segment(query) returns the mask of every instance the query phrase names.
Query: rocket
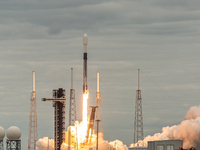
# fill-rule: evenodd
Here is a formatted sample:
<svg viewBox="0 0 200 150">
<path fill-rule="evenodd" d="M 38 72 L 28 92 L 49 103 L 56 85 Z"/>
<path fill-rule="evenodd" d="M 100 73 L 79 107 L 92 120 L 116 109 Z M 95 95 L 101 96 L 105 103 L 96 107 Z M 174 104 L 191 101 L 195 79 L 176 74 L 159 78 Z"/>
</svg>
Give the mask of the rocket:
<svg viewBox="0 0 200 150">
<path fill-rule="evenodd" d="M 84 45 L 83 50 L 83 94 L 88 94 L 88 90 L 87 75 L 87 51 L 88 37 L 86 33 L 85 33 L 83 37 L 83 47 Z"/>
</svg>

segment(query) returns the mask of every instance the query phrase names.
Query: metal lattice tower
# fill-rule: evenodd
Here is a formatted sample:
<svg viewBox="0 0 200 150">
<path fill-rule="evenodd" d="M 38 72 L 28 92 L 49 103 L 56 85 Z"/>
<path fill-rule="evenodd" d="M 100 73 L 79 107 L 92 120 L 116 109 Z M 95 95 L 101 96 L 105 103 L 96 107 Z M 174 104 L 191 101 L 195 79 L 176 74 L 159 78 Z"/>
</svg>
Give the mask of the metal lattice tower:
<svg viewBox="0 0 200 150">
<path fill-rule="evenodd" d="M 21 150 L 21 140 L 11 140 L 7 139 L 6 144 L 6 150 Z"/>
<path fill-rule="evenodd" d="M 137 83 L 136 97 L 135 106 L 135 114 L 134 129 L 134 143 L 136 143 L 140 140 L 143 140 L 143 124 L 142 109 L 142 105 L 141 90 L 139 90 L 139 68 L 137 71 L 138 78 Z M 139 146 L 138 144 L 137 146 Z"/>
<path fill-rule="evenodd" d="M 76 109 L 75 94 L 75 90 L 73 88 L 73 68 L 71 68 L 71 82 L 70 97 L 70 103 L 69 108 L 70 106 L 69 111 L 69 127 L 73 125 L 74 125 L 74 124 L 76 120 Z M 75 138 L 73 135 L 75 135 L 75 133 L 72 134 L 70 133 L 74 131 L 72 130 L 70 130 L 68 134 L 68 145 L 71 145 L 71 143 L 74 147 L 78 146 L 76 145 L 76 141 L 72 140 L 71 142 L 71 138 L 73 139 Z M 70 150 L 70 146 L 69 146 L 68 150 Z M 72 136 L 74 137 L 70 137 Z"/>
<path fill-rule="evenodd" d="M 71 68 L 71 82 L 70 97 L 70 102 L 69 117 L 69 126 L 71 125 L 75 125 L 74 124 L 76 120 L 76 109 L 75 94 L 75 90 L 73 88 L 73 68 Z"/>
<path fill-rule="evenodd" d="M 61 88 L 57 89 L 59 90 L 53 90 L 53 98 L 44 98 L 41 100 L 46 101 L 51 101 L 53 102 L 54 112 L 54 129 L 55 127 L 54 134 L 55 150 L 59 150 L 61 149 L 61 145 L 65 140 L 65 109 L 66 101 L 65 90 Z"/>
<path fill-rule="evenodd" d="M 0 150 L 4 150 L 3 140 L 4 139 L 0 140 Z"/>
<path fill-rule="evenodd" d="M 98 132 L 97 129 L 97 121 L 95 124 L 95 133 L 100 132 L 101 132 L 103 136 L 103 125 L 102 114 L 102 110 L 101 97 L 101 93 L 99 91 L 99 72 L 97 72 L 97 87 L 96 100 L 96 104 L 97 108 L 96 113 L 95 120 L 100 120 L 101 121 L 99 126 L 98 124 Z"/>
<path fill-rule="evenodd" d="M 29 131 L 28 146 L 28 150 L 35 150 L 36 148 L 36 142 L 38 139 L 38 134 L 37 119 L 37 115 L 36 100 L 35 84 L 35 71 L 33 71 L 33 91 L 31 92 L 30 107 L 29 123 Z"/>
</svg>

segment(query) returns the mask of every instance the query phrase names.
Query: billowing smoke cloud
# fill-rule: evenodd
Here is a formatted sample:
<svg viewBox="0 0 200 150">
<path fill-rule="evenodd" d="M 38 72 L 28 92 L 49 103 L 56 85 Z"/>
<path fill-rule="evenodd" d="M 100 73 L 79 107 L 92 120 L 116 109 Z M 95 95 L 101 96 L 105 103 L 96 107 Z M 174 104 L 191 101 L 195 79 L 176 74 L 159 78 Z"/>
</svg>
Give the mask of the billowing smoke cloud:
<svg viewBox="0 0 200 150">
<path fill-rule="evenodd" d="M 109 142 L 104 140 L 103 138 L 103 134 L 101 133 L 99 133 L 98 148 L 102 150 L 128 150 L 127 146 L 123 144 L 123 142 L 119 140 L 117 140 Z M 36 143 L 36 150 L 47 150 L 48 148 L 48 137 L 43 137 L 45 138 L 39 139 Z M 54 150 L 54 141 L 53 139 L 49 139 L 49 150 Z M 67 143 L 63 143 L 61 146 L 61 150 L 68 150 L 68 145 Z M 90 150 L 96 150 L 96 144 L 95 144 L 88 149 Z M 74 150 L 74 147 L 70 145 L 70 149 L 73 150 Z"/>
<path fill-rule="evenodd" d="M 102 139 L 103 140 L 99 139 L 98 149 L 105 150 L 114 150 L 112 149 L 119 150 L 128 150 L 127 146 L 123 144 L 123 142 L 119 140 L 117 140 L 109 142 Z M 91 148 L 91 150 L 96 150 L 96 145 L 93 145 Z"/>
<path fill-rule="evenodd" d="M 50 150 L 54 150 L 54 139 L 50 139 L 47 137 L 46 137 L 39 139 L 36 143 L 36 150 L 48 150 L 46 149 Z"/>
<path fill-rule="evenodd" d="M 109 143 L 109 144 L 113 146 L 113 148 L 115 148 L 117 150 L 128 150 L 127 146 L 123 144 L 124 143 L 118 140 L 116 140 Z"/>
<path fill-rule="evenodd" d="M 64 143 L 62 143 L 61 148 L 61 150 L 68 150 L 68 144 Z M 70 150 L 74 150 L 74 147 L 70 145 Z"/>
<path fill-rule="evenodd" d="M 198 117 L 200 117 L 200 105 L 198 106 L 192 106 L 187 112 L 184 119 L 186 120 L 195 119 Z"/>
<path fill-rule="evenodd" d="M 103 139 L 103 134 L 100 132 L 99 131 L 98 138 L 99 136 L 98 141 L 98 149 L 103 150 L 114 150 L 112 149 L 119 150 L 128 150 L 127 146 L 122 143 L 124 142 L 117 140 L 109 142 Z M 89 149 L 92 150 L 96 150 L 96 143 Z"/>
<path fill-rule="evenodd" d="M 193 147 L 194 147 L 198 150 L 200 150 L 200 106 L 192 106 L 187 112 L 185 118 L 179 125 L 175 125 L 170 127 L 169 126 L 165 127 L 162 128 L 162 133 L 157 133 L 152 136 L 148 135 L 150 136 L 145 137 L 143 141 L 138 141 L 140 142 L 133 144 L 132 143 L 130 147 L 133 147 L 137 145 L 138 144 L 141 146 L 142 146 L 143 142 L 146 147 L 148 143 L 148 141 L 161 140 L 182 140 L 183 142 L 183 148 L 186 149 Z"/>
</svg>

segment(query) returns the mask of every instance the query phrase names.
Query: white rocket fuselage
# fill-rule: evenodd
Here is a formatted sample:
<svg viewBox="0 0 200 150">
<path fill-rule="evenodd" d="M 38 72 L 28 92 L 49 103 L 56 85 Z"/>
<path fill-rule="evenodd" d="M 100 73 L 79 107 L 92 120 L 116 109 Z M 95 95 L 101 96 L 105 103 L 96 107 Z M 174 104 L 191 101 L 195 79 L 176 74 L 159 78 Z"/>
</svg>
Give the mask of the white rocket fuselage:
<svg viewBox="0 0 200 150">
<path fill-rule="evenodd" d="M 87 50 L 88 38 L 86 32 L 83 37 L 83 47 L 84 45 L 83 52 L 83 94 L 88 94 L 88 90 L 87 75 Z"/>
</svg>

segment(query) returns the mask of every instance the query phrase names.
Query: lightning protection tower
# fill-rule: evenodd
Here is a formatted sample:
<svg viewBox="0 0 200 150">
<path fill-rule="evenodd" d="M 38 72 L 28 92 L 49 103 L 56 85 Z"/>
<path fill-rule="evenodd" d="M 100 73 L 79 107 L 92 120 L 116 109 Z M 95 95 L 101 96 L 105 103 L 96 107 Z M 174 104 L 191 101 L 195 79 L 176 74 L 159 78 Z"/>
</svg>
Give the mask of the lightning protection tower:
<svg viewBox="0 0 200 150">
<path fill-rule="evenodd" d="M 134 128 L 134 143 L 138 142 L 139 140 L 143 140 L 143 124 L 142 109 L 142 105 L 141 90 L 139 90 L 139 68 L 137 71 L 138 80 L 137 78 L 137 87 L 136 94 L 135 109 L 135 113 Z M 137 146 L 139 146 L 138 144 Z"/>
<path fill-rule="evenodd" d="M 71 82 L 70 97 L 70 102 L 69 117 L 69 126 L 71 125 L 75 125 L 74 124 L 76 120 L 76 109 L 75 94 L 75 90 L 73 88 L 73 68 L 71 68 Z"/>
<path fill-rule="evenodd" d="M 100 131 L 103 135 L 103 126 L 102 113 L 102 109 L 101 98 L 101 94 L 99 90 L 99 72 L 97 72 L 97 87 L 96 100 L 96 104 L 97 108 L 96 113 L 95 120 L 101 120 L 100 125 L 98 125 L 96 124 L 99 122 L 96 122 L 95 127 L 96 133 L 99 132 Z M 98 126 L 98 132 L 97 130 L 97 126 Z"/>
<path fill-rule="evenodd" d="M 69 127 L 73 125 L 74 125 L 74 124 L 76 120 L 76 109 L 75 94 L 75 90 L 73 88 L 73 68 L 71 68 L 71 82 L 70 97 L 70 103 L 69 108 L 70 106 L 69 111 Z M 74 139 L 75 133 L 73 133 L 71 134 L 72 131 L 71 130 L 68 134 L 68 145 L 70 145 L 72 144 L 75 148 L 76 146 L 76 141 L 72 140 L 71 139 L 71 138 Z M 69 146 L 68 150 L 70 150 L 70 146 Z"/>
<path fill-rule="evenodd" d="M 37 115 L 36 100 L 35 84 L 35 71 L 33 71 L 33 91 L 31 92 L 30 107 L 29 123 L 29 131 L 28 146 L 28 150 L 35 150 L 36 148 L 36 142 L 38 139 L 38 134 L 37 119 Z"/>
</svg>

